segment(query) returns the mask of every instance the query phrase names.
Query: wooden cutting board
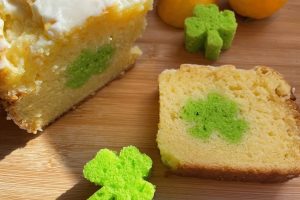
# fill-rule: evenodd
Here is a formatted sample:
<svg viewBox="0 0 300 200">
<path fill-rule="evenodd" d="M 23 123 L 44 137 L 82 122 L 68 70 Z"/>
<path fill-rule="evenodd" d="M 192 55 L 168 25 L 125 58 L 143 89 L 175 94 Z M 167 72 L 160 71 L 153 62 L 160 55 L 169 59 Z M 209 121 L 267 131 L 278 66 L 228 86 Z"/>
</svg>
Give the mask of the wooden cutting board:
<svg viewBox="0 0 300 200">
<path fill-rule="evenodd" d="M 283 74 L 292 85 L 298 88 L 296 95 L 300 96 L 300 0 L 290 0 L 282 10 L 269 19 L 258 21 L 249 21 L 239 18 L 239 27 L 232 48 L 222 54 L 220 59 L 216 62 L 208 62 L 199 54 L 188 54 L 183 47 L 183 32 L 172 28 L 162 23 L 154 11 L 149 14 L 149 24 L 144 35 L 138 42 L 145 54 L 137 61 L 135 68 L 130 71 L 122 78 L 113 82 L 81 105 L 77 109 L 66 114 L 49 127 L 41 134 L 35 136 L 18 129 L 12 122 L 5 120 L 5 113 L 0 110 L 0 200 L 38 200 L 42 199 L 75 200 L 85 199 L 94 193 L 98 188 L 82 178 L 82 171 L 83 165 L 94 156 L 97 151 L 102 148 L 110 148 L 116 150 L 128 145 L 136 145 L 144 152 L 150 155 L 155 163 L 150 179 L 158 188 L 154 199 L 161 200 L 231 199 L 255 200 L 260 199 L 300 199 L 300 178 L 281 184 L 270 184 L 266 185 L 253 183 L 223 182 L 193 178 L 181 177 L 169 174 L 160 161 L 159 153 L 155 141 L 157 130 L 159 108 L 158 103 L 158 92 L 157 77 L 160 72 L 168 68 L 176 68 L 182 63 L 192 63 L 218 65 L 225 64 L 233 64 L 242 68 L 250 68 L 256 65 L 267 65 L 273 67 Z"/>
</svg>

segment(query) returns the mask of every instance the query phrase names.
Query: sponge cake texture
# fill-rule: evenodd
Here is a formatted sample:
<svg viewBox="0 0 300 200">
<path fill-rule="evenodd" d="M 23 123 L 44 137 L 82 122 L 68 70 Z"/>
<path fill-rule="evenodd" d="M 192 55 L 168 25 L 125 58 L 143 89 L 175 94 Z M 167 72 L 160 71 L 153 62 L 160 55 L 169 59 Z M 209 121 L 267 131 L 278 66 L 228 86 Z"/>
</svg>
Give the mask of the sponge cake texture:
<svg viewBox="0 0 300 200">
<path fill-rule="evenodd" d="M 268 67 L 258 66 L 250 70 L 237 69 L 233 66 L 229 65 L 218 67 L 190 65 L 182 65 L 179 70 L 167 70 L 161 73 L 159 79 L 160 101 L 160 119 L 157 140 L 163 163 L 167 165 L 170 169 L 178 174 L 225 180 L 253 181 L 264 182 L 278 182 L 287 180 L 300 175 L 300 116 L 291 87 L 278 72 Z"/>
</svg>

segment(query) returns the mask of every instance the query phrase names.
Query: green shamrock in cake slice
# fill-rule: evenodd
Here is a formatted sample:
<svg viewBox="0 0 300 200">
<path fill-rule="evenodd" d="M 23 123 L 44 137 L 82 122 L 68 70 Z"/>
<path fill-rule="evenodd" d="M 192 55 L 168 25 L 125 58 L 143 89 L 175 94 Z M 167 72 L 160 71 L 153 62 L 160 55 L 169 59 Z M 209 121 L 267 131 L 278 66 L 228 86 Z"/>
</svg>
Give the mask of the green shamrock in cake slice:
<svg viewBox="0 0 300 200">
<path fill-rule="evenodd" d="M 86 49 L 81 52 L 80 56 L 73 61 L 67 68 L 66 73 L 67 77 L 66 86 L 70 88 L 75 89 L 82 87 L 93 75 L 99 74 L 105 71 L 109 65 L 110 62 L 115 52 L 115 48 L 112 44 L 107 44 L 95 50 L 90 49 Z"/>
<path fill-rule="evenodd" d="M 138 149 L 134 146 L 130 146 L 122 149 L 119 156 L 114 152 L 107 149 L 103 149 L 98 152 L 95 158 L 88 162 L 85 166 L 83 172 L 85 178 L 90 181 L 103 187 L 88 199 L 91 200 L 113 200 L 111 199 L 120 200 L 149 200 L 153 199 L 155 190 L 155 186 L 148 182 L 143 179 L 148 176 L 152 165 L 152 160 L 147 155 L 140 153 Z"/>
<path fill-rule="evenodd" d="M 194 100 L 189 100 L 181 110 L 181 118 L 190 124 L 189 132 L 193 135 L 202 139 L 208 139 L 216 131 L 220 136 L 229 141 L 235 143 L 241 140 L 243 135 L 246 131 L 248 127 L 247 122 L 239 117 L 239 109 L 237 103 L 217 93 L 209 93 L 206 99 Z"/>
<path fill-rule="evenodd" d="M 185 45 L 186 49 L 190 52 L 197 52 L 201 50 L 205 50 L 205 56 L 207 59 L 214 60 L 218 59 L 220 53 L 222 49 L 224 50 L 229 49 L 233 40 L 237 27 L 235 16 L 233 12 L 228 10 L 222 11 L 220 12 L 218 7 L 214 3 L 209 5 L 198 5 L 194 8 L 193 17 L 190 17 L 185 20 Z"/>
</svg>

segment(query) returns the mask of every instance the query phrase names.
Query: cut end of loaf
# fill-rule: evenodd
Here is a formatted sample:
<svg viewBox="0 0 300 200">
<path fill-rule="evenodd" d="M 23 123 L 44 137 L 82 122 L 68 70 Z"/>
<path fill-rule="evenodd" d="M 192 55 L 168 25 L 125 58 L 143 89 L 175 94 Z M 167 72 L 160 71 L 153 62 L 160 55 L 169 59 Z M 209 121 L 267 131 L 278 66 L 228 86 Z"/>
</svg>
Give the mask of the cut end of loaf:
<svg viewBox="0 0 300 200">
<path fill-rule="evenodd" d="M 110 7 L 105 12 L 90 17 L 77 26 L 62 34 L 52 37 L 45 33 L 44 26 L 34 20 L 34 15 L 29 8 L 23 11 L 29 11 L 29 16 L 20 15 L 21 20 L 12 13 L 6 13 L 4 7 L 0 4 L 0 21 L 4 24 L 2 36 L 11 44 L 0 53 L 2 61 L 0 65 L 0 102 L 8 113 L 9 118 L 13 120 L 18 126 L 30 133 L 36 133 L 83 100 L 130 68 L 141 54 L 141 50 L 135 46 L 135 42 L 142 34 L 146 25 L 146 15 L 152 8 L 153 0 L 123 2 L 128 6 L 121 9 Z M 29 2 L 23 2 L 26 6 Z"/>
<path fill-rule="evenodd" d="M 261 182 L 281 182 L 299 176 L 300 172 L 300 116 L 291 87 L 278 72 L 268 67 L 258 66 L 251 70 L 237 69 L 231 65 L 218 67 L 190 65 L 182 65 L 179 70 L 166 70 L 159 76 L 160 100 L 160 120 L 157 140 L 163 162 L 175 172 L 184 175 L 225 180 L 254 181 Z M 180 116 L 181 111 L 190 99 L 202 102 L 212 91 L 218 93 L 237 103 L 240 117 L 249 123 L 249 127 L 239 142 L 231 142 L 225 139 L 218 128 L 214 129 L 207 139 L 196 137 L 190 131 L 190 127 L 205 123 L 201 121 L 186 121 Z"/>
</svg>

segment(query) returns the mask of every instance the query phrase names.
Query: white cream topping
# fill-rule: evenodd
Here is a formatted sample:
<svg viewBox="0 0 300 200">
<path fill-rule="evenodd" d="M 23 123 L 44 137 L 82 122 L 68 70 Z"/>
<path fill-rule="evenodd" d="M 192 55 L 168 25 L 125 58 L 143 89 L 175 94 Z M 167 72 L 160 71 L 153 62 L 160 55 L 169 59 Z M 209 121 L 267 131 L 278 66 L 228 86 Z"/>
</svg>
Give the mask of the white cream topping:
<svg viewBox="0 0 300 200">
<path fill-rule="evenodd" d="M 59 35 L 67 32 L 76 27 L 83 25 L 86 20 L 90 17 L 99 15 L 104 14 L 107 8 L 114 6 L 118 9 L 122 10 L 134 5 L 138 3 L 143 3 L 148 0 L 0 0 L 0 4 L 2 4 L 6 12 L 14 16 L 20 15 L 26 11 L 28 11 L 28 7 L 31 8 L 33 20 L 41 20 L 43 23 L 45 28 L 49 35 L 53 36 L 58 34 Z"/>
<path fill-rule="evenodd" d="M 10 44 L 5 38 L 4 33 L 4 22 L 1 18 L 0 21 L 0 52 L 2 52 L 9 48 L 10 48 L 11 45 Z"/>
<path fill-rule="evenodd" d="M 52 35 L 54 34 L 67 32 L 73 28 L 81 25 L 85 22 L 87 18 L 92 16 L 96 16 L 102 13 L 105 9 L 113 4 L 115 0 L 37 0 L 33 3 L 32 8 L 33 12 L 37 13 L 41 16 L 46 28 L 48 28 L 48 32 Z"/>
<path fill-rule="evenodd" d="M 6 50 L 11 47 L 10 43 L 5 39 L 3 29 L 4 31 L 4 22 L 1 18 L 0 20 L 0 52 L 1 56 L 0 61 L 0 69 L 4 68 L 5 67 L 10 67 L 11 65 L 11 64 L 7 59 L 5 53 Z"/>
<path fill-rule="evenodd" d="M 124 9 L 129 7 L 137 3 L 145 2 L 145 0 L 36 0 L 32 5 L 32 10 L 35 16 L 39 15 L 41 17 L 44 24 L 47 30 L 50 35 L 54 35 L 63 33 L 67 32 L 76 27 L 82 26 L 89 17 L 96 16 L 103 14 L 109 7 L 114 6 L 119 9 Z"/>
</svg>

